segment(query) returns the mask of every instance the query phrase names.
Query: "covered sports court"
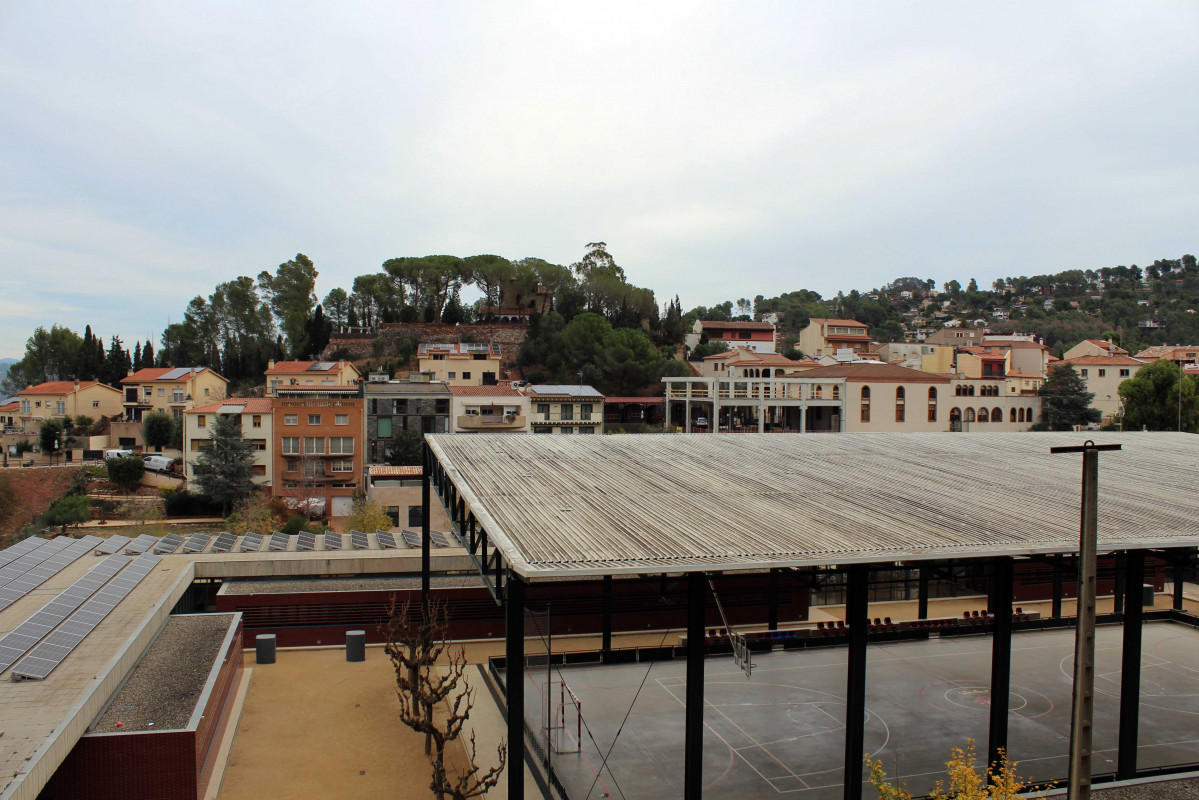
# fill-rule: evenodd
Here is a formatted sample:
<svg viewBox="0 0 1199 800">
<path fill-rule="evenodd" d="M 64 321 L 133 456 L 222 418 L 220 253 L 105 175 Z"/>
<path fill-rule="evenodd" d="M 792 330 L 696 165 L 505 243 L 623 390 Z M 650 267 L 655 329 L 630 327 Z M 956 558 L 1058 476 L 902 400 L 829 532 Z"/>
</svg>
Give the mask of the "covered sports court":
<svg viewBox="0 0 1199 800">
<path fill-rule="evenodd" d="M 954 745 L 973 735 L 983 760 L 1010 746 L 1018 761 L 1024 744 L 1061 735 L 1052 717 L 1072 688 L 1059 658 L 1073 631 L 1022 631 L 1028 622 L 1013 613 L 1013 577 L 1024 562 L 1053 563 L 1054 618 L 1060 616 L 1062 558 L 1078 549 L 1081 458 L 1049 452 L 1051 447 L 1083 445 L 1084 434 L 946 434 L 747 435 L 735 437 L 631 435 L 597 437 L 435 436 L 426 437 L 426 505 L 434 488 L 508 618 L 507 651 L 503 666 L 511 762 L 518 763 L 531 743 L 554 795 L 574 797 L 587 751 L 581 742 L 578 754 L 547 755 L 538 745 L 539 716 L 512 712 L 526 707 L 536 686 L 526 675 L 526 586 L 542 581 L 604 580 L 606 599 L 624 576 L 663 576 L 686 584 L 685 658 L 653 674 L 660 709 L 624 730 L 618 746 L 640 781 L 632 793 L 619 789 L 611 796 L 736 797 L 807 791 L 859 799 L 864 787 L 862 754 L 882 747 L 891 774 L 909 775 L 914 789 L 941 760 L 932 730 Z M 1199 439 L 1185 434 L 1094 435 L 1097 444 L 1121 444 L 1122 451 L 1103 454 L 1099 475 L 1098 536 L 1100 553 L 1118 553 L 1116 627 L 1102 629 L 1102 642 L 1119 641 L 1116 670 L 1107 647 L 1097 688 L 1108 693 L 1115 674 L 1116 719 L 1096 717 L 1096 747 L 1115 739 L 1115 774 L 1125 778 L 1157 766 L 1158 752 L 1173 763 L 1199 762 L 1199 750 L 1187 737 L 1156 741 L 1167 722 L 1140 720 L 1156 669 L 1168 694 L 1188 693 L 1187 652 L 1159 664 L 1145 657 L 1159 623 L 1143 628 L 1146 563 L 1182 574 L 1199 543 L 1190 496 L 1199 460 Z M 754 677 L 710 680 L 734 668 L 727 652 L 730 637 L 711 636 L 723 619 L 712 580 L 733 573 L 760 574 L 772 593 L 780 578 L 831 573 L 845 575 L 846 626 L 833 633 L 827 647 L 758 655 Z M 905 567 L 930 571 L 964 565 L 985 566 L 990 594 L 983 636 L 953 641 L 934 631 L 906 632 L 870 625 L 871 573 Z M 611 623 L 605 598 L 603 642 L 594 671 L 563 670 L 564 680 L 578 695 L 589 727 L 595 704 L 625 711 L 618 700 L 587 701 L 587 690 L 618 693 L 626 671 L 611 648 Z M 810 751 L 784 744 L 798 735 L 818 743 L 819 771 L 778 754 Z M 638 739 L 681 750 L 661 757 L 675 783 L 635 764 L 656 758 Z M 521 769 L 508 772 L 509 797 L 527 797 Z M 719 714 L 717 709 L 770 706 L 772 716 Z M 954 679 L 913 666 L 930 663 L 965 671 Z M 762 663 L 783 677 L 773 689 L 763 686 Z M 1065 777 L 1049 755 L 1042 779 Z M 1056 637 L 1059 643 L 1034 650 L 1024 642 Z M 1172 610 L 1176 623 L 1160 623 L 1172 633 L 1187 616 Z M 936 653 L 945 645 L 965 646 L 969 653 Z M 774 631 L 780 622 L 773 613 L 762 623 Z M 1058 653 L 1057 671 L 1042 658 Z M 747 728 L 749 718 L 775 722 Z M 1036 717 L 1033 708 L 1054 707 Z"/>
</svg>

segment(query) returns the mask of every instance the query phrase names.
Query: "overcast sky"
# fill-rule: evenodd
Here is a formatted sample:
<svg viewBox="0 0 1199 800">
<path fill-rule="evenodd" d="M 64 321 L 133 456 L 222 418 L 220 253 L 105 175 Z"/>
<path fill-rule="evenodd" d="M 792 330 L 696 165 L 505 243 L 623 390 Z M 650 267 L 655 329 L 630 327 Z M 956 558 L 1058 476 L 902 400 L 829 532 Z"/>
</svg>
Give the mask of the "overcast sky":
<svg viewBox="0 0 1199 800">
<path fill-rule="evenodd" d="M 691 306 L 807 288 L 825 294 L 875 287 L 901 275 L 966 280 L 1138 263 L 1199 251 L 1199 3 L 744 3 L 327 3 L 293 2 L 115 3 L 0 0 L 0 356 L 20 357 L 32 328 L 57 323 L 134 343 L 179 320 L 188 299 L 240 274 L 255 275 L 303 251 L 317 263 L 319 296 L 394 257 L 435 253 L 534 256 L 565 264 L 579 259 L 587 242 L 603 240 L 633 282 Z"/>
</svg>

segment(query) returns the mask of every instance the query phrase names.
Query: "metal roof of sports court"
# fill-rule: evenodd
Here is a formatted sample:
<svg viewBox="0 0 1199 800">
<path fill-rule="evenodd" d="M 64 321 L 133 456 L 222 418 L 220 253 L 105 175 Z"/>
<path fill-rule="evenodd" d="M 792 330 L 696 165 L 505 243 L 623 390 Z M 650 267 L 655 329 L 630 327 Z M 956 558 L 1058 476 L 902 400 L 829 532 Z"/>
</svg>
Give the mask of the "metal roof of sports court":
<svg viewBox="0 0 1199 800">
<path fill-rule="evenodd" d="M 1099 456 L 1099 546 L 1101 550 L 1196 546 L 1199 536 L 1194 497 L 1199 464 L 1199 436 L 1171 433 L 1031 433 L 770 434 L 655 434 L 592 436 L 434 435 L 427 442 L 505 562 L 526 578 L 657 572 L 681 572 L 1076 552 L 1080 525 L 1081 456 L 1049 453 L 1053 446 L 1120 443 L 1124 449 Z"/>
</svg>

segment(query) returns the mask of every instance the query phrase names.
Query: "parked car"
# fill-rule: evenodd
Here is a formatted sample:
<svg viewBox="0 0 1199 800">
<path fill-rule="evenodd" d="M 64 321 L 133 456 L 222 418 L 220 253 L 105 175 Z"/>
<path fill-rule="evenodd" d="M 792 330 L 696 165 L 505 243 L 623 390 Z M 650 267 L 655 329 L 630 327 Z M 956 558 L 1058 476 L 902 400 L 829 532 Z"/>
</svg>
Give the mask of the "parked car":
<svg viewBox="0 0 1199 800">
<path fill-rule="evenodd" d="M 134 451 L 127 449 L 109 449 L 104 451 L 104 459 L 106 460 L 116 458 L 120 458 L 134 456 Z"/>
<path fill-rule="evenodd" d="M 693 426 L 695 428 L 708 428 L 708 419 L 704 416 L 699 416 L 694 419 Z"/>
<path fill-rule="evenodd" d="M 175 464 L 176 459 L 160 455 L 144 455 L 143 459 L 145 463 L 145 468 L 147 471 L 164 473 L 171 472 Z"/>
</svg>

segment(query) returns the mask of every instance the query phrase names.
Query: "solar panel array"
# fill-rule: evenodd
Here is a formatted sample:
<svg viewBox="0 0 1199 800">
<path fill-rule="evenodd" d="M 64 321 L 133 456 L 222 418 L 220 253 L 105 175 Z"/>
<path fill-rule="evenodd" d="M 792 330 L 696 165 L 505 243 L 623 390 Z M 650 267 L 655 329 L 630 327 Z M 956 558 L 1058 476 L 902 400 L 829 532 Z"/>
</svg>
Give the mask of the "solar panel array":
<svg viewBox="0 0 1199 800">
<path fill-rule="evenodd" d="M 7 548 L 0 552 L 0 568 L 12 562 L 45 544 L 48 540 L 35 536 L 31 536 Z"/>
<path fill-rule="evenodd" d="M 278 551 L 287 550 L 291 538 L 288 534 L 280 532 L 276 532 L 271 535 L 268 547 L 270 551 Z"/>
<path fill-rule="evenodd" d="M 169 371 L 158 378 L 158 380 L 175 380 L 191 373 L 191 368 L 174 368 Z"/>
<path fill-rule="evenodd" d="M 226 532 L 219 535 L 212 545 L 212 552 L 230 552 L 237 539 L 236 534 Z"/>
<path fill-rule="evenodd" d="M 353 530 L 350 533 L 352 549 L 370 549 L 369 536 L 364 532 Z"/>
<path fill-rule="evenodd" d="M 139 557 L 73 614 L 56 630 L 19 662 L 13 669 L 13 678 L 34 679 L 45 679 L 70 653 L 154 567 L 162 559 L 158 556 L 146 554 Z"/>
<path fill-rule="evenodd" d="M 339 550 L 343 548 L 344 541 L 342 535 L 328 530 L 324 535 L 324 550 Z"/>
<path fill-rule="evenodd" d="M 201 533 L 195 533 L 184 543 L 182 553 L 198 553 L 206 549 L 211 540 L 209 535 Z"/>
<path fill-rule="evenodd" d="M 53 540 L 44 541 L 41 546 L 31 550 L 8 564 L 0 568 L 0 587 L 4 586 L 16 578 L 24 574 L 30 569 L 69 546 L 71 540 L 63 536 Z"/>
<path fill-rule="evenodd" d="M 381 549 L 396 549 L 397 545 L 393 533 L 386 531 L 378 530 L 376 533 L 376 538 Z"/>
<path fill-rule="evenodd" d="M 118 552 L 124 548 L 132 539 L 127 536 L 118 534 L 107 537 L 94 551 L 98 555 L 110 555 Z"/>
<path fill-rule="evenodd" d="M 73 612 L 131 561 L 133 557 L 122 555 L 111 555 L 14 629 L 0 639 L 0 672 L 5 671 Z"/>
<path fill-rule="evenodd" d="M 0 610 L 5 609 L 85 554 L 89 553 L 104 540 L 90 535 L 78 540 L 63 539 L 68 543 L 65 547 L 57 548 L 55 553 L 28 568 L 21 574 L 12 578 L 0 588 Z M 44 551 L 59 540 L 57 539 L 30 552 L 30 556 Z M 3 569 L 16 566 L 23 559 L 19 559 Z"/>
<path fill-rule="evenodd" d="M 177 533 L 172 533 L 165 536 L 154 546 L 153 551 L 156 554 L 160 554 L 173 553 L 184 541 L 184 536 Z"/>
<path fill-rule="evenodd" d="M 247 533 L 243 538 L 240 547 L 241 552 L 250 552 L 259 550 L 263 539 L 263 535 L 259 533 Z"/>
<path fill-rule="evenodd" d="M 147 534 L 143 534 L 134 539 L 125 549 L 125 553 L 132 555 L 139 555 L 144 553 L 159 543 L 159 538 Z"/>
<path fill-rule="evenodd" d="M 302 532 L 298 534 L 297 549 L 302 550 L 316 550 L 316 535 L 310 532 Z"/>
</svg>

